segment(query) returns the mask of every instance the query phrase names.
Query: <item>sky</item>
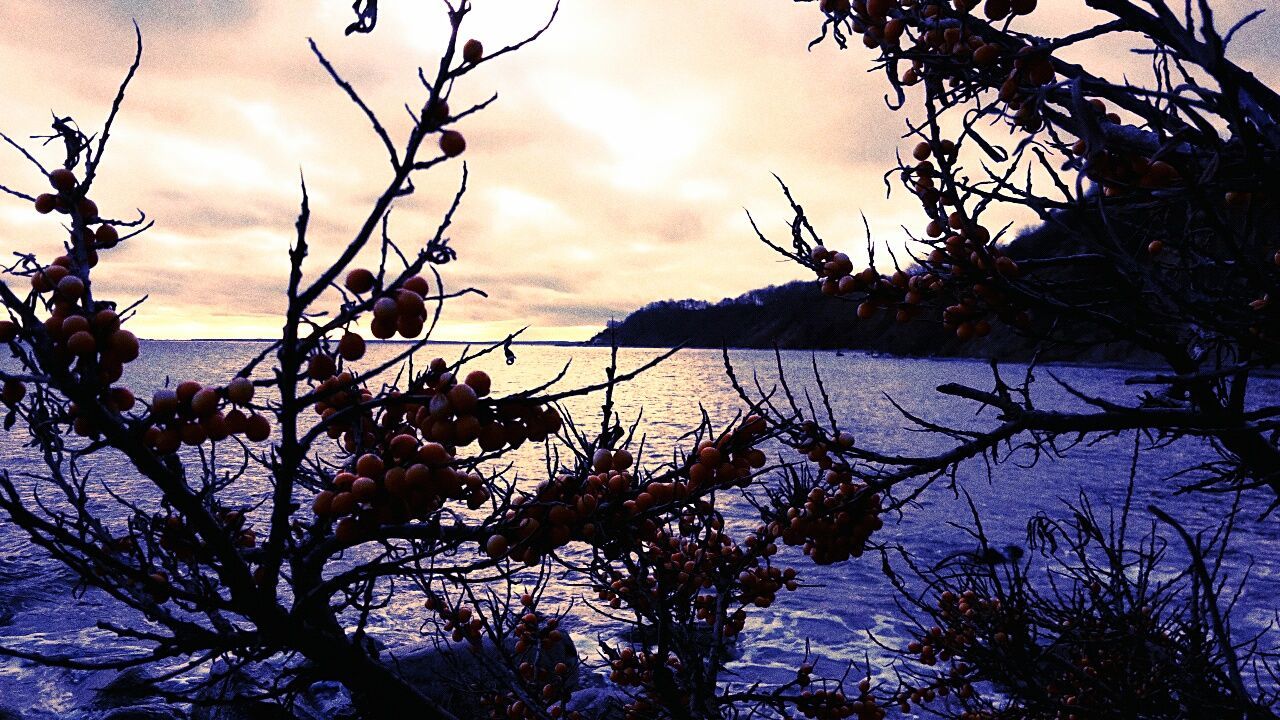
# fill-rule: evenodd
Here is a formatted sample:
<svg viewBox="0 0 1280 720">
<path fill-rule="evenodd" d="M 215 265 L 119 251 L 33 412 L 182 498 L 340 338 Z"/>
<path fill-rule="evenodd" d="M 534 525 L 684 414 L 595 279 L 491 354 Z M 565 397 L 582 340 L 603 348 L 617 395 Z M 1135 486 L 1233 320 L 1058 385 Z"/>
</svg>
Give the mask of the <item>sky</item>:
<svg viewBox="0 0 1280 720">
<path fill-rule="evenodd" d="M 907 116 L 885 108 L 883 76 L 867 73 L 874 56 L 858 47 L 842 53 L 831 42 L 806 51 L 822 21 L 816 5 L 779 0 L 564 0 L 557 20 L 538 42 L 470 73 L 455 89 L 454 107 L 498 93 L 497 104 L 458 125 L 469 143 L 464 157 L 417 178 L 418 193 L 396 205 L 391 234 L 407 249 L 431 235 L 468 162 L 471 185 L 449 236 L 460 259 L 441 268 L 447 289 L 481 288 L 489 297 L 469 296 L 447 305 L 438 338 L 488 340 L 528 325 L 527 339 L 581 340 L 646 303 L 673 298 L 717 299 L 806 276 L 756 240 L 745 210 L 768 232 L 785 238 L 790 212 L 772 173 L 786 180 L 830 245 L 855 251 L 865 245 L 864 215 L 876 240 L 901 246 L 903 227 L 921 225 L 918 203 L 899 189 L 887 198 L 882 175 L 893 163 Z M 342 36 L 352 17 L 350 0 L 52 0 L 0 4 L 0 130 L 19 140 L 47 132 L 52 113 L 74 116 L 87 131 L 99 129 L 133 53 L 133 20 L 139 22 L 145 45 L 142 65 L 116 124 L 93 197 L 108 217 L 128 217 L 141 207 L 157 223 L 152 230 L 105 254 L 94 275 L 97 291 L 125 303 L 148 295 L 132 329 L 149 338 L 278 337 L 301 174 L 306 178 L 312 209 L 310 274 L 345 246 L 390 173 L 387 157 L 363 116 L 331 82 L 307 47 L 311 37 L 401 141 L 409 130 L 404 104 L 421 105 L 417 67 L 435 65 L 447 28 L 440 4 L 421 0 L 383 0 L 379 27 L 370 35 Z M 553 4 L 545 0 L 479 0 L 462 33 L 495 49 L 543 25 Z M 47 260 L 62 252 L 58 218 L 37 215 L 23 202 L 0 196 L 0 235 L 6 252 L 31 249 Z M 1266 16 L 1240 37 L 1237 61 L 1273 73 L 1280 21 Z M 1037 20 L 1058 33 L 1092 19 L 1079 0 L 1042 0 Z M 44 191 L 42 178 L 16 153 L 0 147 L 0 183 L 34 194 Z M 1126 48 L 1116 43 L 1086 59 L 1119 73 Z M 1238 18 L 1258 3 L 1217 0 L 1223 18 Z M 58 153 L 27 141 L 50 164 Z"/>
</svg>

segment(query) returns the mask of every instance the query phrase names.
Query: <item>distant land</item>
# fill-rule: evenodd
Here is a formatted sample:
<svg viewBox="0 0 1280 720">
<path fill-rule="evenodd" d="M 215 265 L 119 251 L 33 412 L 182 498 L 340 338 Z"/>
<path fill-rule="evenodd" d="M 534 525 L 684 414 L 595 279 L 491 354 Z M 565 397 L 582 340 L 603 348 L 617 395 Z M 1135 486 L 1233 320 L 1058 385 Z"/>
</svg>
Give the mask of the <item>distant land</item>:
<svg viewBox="0 0 1280 720">
<path fill-rule="evenodd" d="M 140 338 L 147 342 L 198 342 L 202 343 L 217 342 L 257 343 L 264 344 L 278 342 L 278 339 L 260 338 Z M 581 341 L 565 340 L 514 340 L 511 345 L 540 346 L 558 346 L 571 347 L 584 345 Z M 429 341 L 434 345 L 478 345 L 482 346 L 502 343 L 503 339 L 493 340 L 433 340 Z M 370 344 L 413 344 L 421 339 L 396 339 L 380 340 L 366 337 L 366 342 Z"/>
<path fill-rule="evenodd" d="M 858 320 L 854 301 L 822 295 L 816 279 L 762 288 L 716 302 L 693 300 L 669 300 L 654 302 L 609 325 L 588 342 L 601 346 L 614 342 L 623 347 L 671 347 L 682 343 L 693 348 L 769 348 L 831 350 L 845 349 L 912 357 L 991 358 L 1013 362 L 1030 360 L 1036 353 L 1036 343 L 1031 337 L 995 320 L 989 337 L 962 341 L 943 327 L 938 313 L 927 313 L 904 325 L 896 322 L 891 312 L 882 311 L 869 320 Z M 1040 348 L 1041 361 L 1134 365 L 1157 364 L 1157 358 L 1125 342 L 1106 342 L 1101 344 L 1049 345 Z M 1041 227 L 1025 233 L 1004 247 L 1006 253 L 1017 260 L 1072 253 L 1067 234 L 1057 228 Z M 1036 318 L 1032 331 L 1048 329 L 1051 318 Z"/>
</svg>

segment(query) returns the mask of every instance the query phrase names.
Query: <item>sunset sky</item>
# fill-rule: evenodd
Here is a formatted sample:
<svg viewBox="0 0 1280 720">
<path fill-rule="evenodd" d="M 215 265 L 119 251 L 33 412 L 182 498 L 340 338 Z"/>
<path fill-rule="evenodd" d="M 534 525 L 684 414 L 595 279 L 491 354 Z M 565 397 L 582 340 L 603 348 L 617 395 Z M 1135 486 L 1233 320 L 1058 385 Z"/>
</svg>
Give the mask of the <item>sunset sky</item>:
<svg viewBox="0 0 1280 720">
<path fill-rule="evenodd" d="M 905 118 L 885 108 L 883 78 L 865 73 L 873 56 L 860 48 L 841 53 L 831 44 L 805 51 L 821 24 L 816 5 L 776 0 L 564 0 L 559 19 L 539 42 L 465 77 L 453 105 L 499 93 L 497 105 L 458 127 L 467 136 L 471 187 L 450 237 L 461 258 L 441 270 L 450 288 L 482 287 L 490 296 L 456 302 L 447 310 L 441 338 L 490 339 L 527 324 L 534 339 L 583 339 L 644 303 L 669 298 L 717 299 L 804 276 L 755 240 L 743 209 L 750 209 L 768 230 L 785 233 L 788 210 L 771 173 L 787 180 L 830 243 L 855 250 L 863 245 L 863 211 L 877 239 L 898 242 L 904 225 L 921 225 L 919 206 L 899 190 L 886 200 L 882 174 L 892 164 Z M 106 254 L 94 277 L 100 292 L 126 302 L 151 294 L 133 328 L 146 338 L 275 336 L 302 171 L 312 195 L 313 271 L 347 240 L 390 171 L 384 154 L 361 114 L 329 80 L 306 46 L 311 36 L 401 140 L 409 127 L 402 105 L 421 105 L 416 67 L 434 65 L 447 23 L 438 2 L 384 0 L 379 28 L 370 36 L 342 36 L 352 17 L 350 0 L 61 1 L 4 3 L 0 11 L 0 129 L 18 139 L 48 131 L 51 112 L 74 116 L 88 132 L 99 128 L 133 53 L 132 18 L 139 22 L 147 48 L 115 131 L 94 196 L 106 216 L 123 217 L 140 207 L 157 221 L 153 231 Z M 542 25 L 553 4 L 544 0 L 478 0 L 463 34 L 497 48 Z M 408 249 L 427 237 L 460 178 L 460 161 L 418 178 L 419 191 L 392 214 L 393 235 Z M 0 232 L 6 252 L 35 247 L 46 261 L 59 252 L 59 222 L 8 196 L 0 198 Z M 1278 19 L 1265 17 L 1243 34 L 1234 56 L 1272 80 Z M 0 182 L 35 195 L 44 182 L 19 155 L 0 147 Z M 1089 21 L 1079 0 L 1042 0 L 1039 21 L 1061 32 Z M 1227 24 L 1257 3 L 1214 2 Z M 1114 57 L 1094 55 L 1114 70 L 1125 48 L 1113 45 Z"/>
</svg>

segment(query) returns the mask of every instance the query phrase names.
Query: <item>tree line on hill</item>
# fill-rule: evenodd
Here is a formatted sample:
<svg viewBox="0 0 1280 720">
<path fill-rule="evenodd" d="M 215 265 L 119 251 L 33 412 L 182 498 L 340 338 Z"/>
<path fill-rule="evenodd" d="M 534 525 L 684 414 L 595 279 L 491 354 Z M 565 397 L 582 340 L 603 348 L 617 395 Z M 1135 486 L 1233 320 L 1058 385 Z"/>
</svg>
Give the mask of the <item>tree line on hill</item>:
<svg viewBox="0 0 1280 720">
<path fill-rule="evenodd" d="M 869 319 L 857 318 L 856 303 L 846 298 L 825 296 L 814 279 L 761 288 L 715 302 L 688 299 L 656 301 L 642 307 L 621 320 L 615 320 L 588 342 L 594 345 L 617 344 L 624 347 L 671 347 L 682 344 L 699 348 L 766 348 L 863 351 L 910 357 L 953 357 L 998 358 L 1004 361 L 1027 361 L 1038 355 L 1041 360 L 1101 363 L 1148 364 L 1152 356 L 1123 341 L 1097 343 L 1082 327 L 1078 343 L 1066 343 L 1057 333 L 1054 342 L 1044 340 L 1050 328 L 1068 321 L 1047 315 L 1033 316 L 1030 327 L 1022 330 L 997 321 L 987 337 L 962 340 L 944 326 L 940 317 L 921 317 L 909 323 L 898 323 L 891 312 L 882 312 Z M 1054 222 L 1026 231 L 1007 245 L 1007 255 L 1021 262 L 1069 253 L 1071 218 L 1059 213 Z M 1062 281 L 1087 286 L 1090 280 L 1086 273 L 1064 273 Z M 1038 272 L 1055 272 L 1048 268 Z"/>
</svg>

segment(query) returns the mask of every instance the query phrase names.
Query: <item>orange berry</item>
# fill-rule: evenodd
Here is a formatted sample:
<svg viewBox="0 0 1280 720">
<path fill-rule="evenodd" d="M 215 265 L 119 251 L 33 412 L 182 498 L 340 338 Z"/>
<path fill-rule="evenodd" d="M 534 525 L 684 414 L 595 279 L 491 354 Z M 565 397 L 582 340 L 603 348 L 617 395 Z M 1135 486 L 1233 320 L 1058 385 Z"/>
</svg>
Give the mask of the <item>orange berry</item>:
<svg viewBox="0 0 1280 720">
<path fill-rule="evenodd" d="M 340 543 L 347 544 L 355 543 L 359 537 L 359 526 L 355 519 L 351 517 L 344 517 L 335 525 L 335 537 Z"/>
<path fill-rule="evenodd" d="M 397 329 L 397 325 L 394 319 L 390 320 L 375 318 L 370 325 L 370 331 L 373 336 L 378 339 L 383 340 L 389 339 L 395 335 Z"/>
<path fill-rule="evenodd" d="M 332 356 L 325 354 L 316 354 L 311 357 L 308 364 L 307 375 L 312 379 L 318 381 L 325 380 L 335 375 L 337 370 L 336 363 Z"/>
<path fill-rule="evenodd" d="M 989 67 L 995 64 L 1000 58 L 1000 49 L 998 45 L 994 44 L 985 44 L 974 51 L 973 58 L 975 64 L 981 67 Z"/>
<path fill-rule="evenodd" d="M 600 473 L 606 472 L 612 468 L 613 458 L 613 454 L 607 449 L 602 448 L 595 451 L 592 462 L 592 468 L 595 472 Z"/>
<path fill-rule="evenodd" d="M 396 301 L 391 298 L 384 297 L 379 299 L 374 303 L 373 310 L 373 316 L 376 321 L 389 322 L 394 322 L 398 315 L 398 307 Z"/>
<path fill-rule="evenodd" d="M 625 450 L 619 450 L 613 453 L 612 464 L 612 468 L 621 471 L 628 469 L 633 463 L 633 457 L 629 451 Z"/>
<path fill-rule="evenodd" d="M 124 329 L 118 329 L 108 337 L 108 346 L 112 354 L 122 363 L 127 363 L 137 359 L 140 351 L 138 340 L 132 332 Z"/>
<path fill-rule="evenodd" d="M 1247 192 L 1234 191 L 1230 191 L 1224 194 L 1224 201 L 1229 209 L 1238 211 L 1247 207 L 1251 199 L 1251 194 Z"/>
<path fill-rule="evenodd" d="M 376 282 L 376 278 L 372 272 L 363 268 L 358 268 L 350 271 L 346 277 L 344 284 L 347 289 L 352 292 L 358 294 L 362 294 L 367 293 L 372 290 Z"/>
<path fill-rule="evenodd" d="M 491 558 L 496 560 L 506 555 L 509 548 L 509 544 L 506 538 L 501 535 L 495 534 L 488 539 L 485 547 L 487 555 Z"/>
<path fill-rule="evenodd" d="M 984 8 L 984 12 L 987 18 L 994 21 L 1001 20 L 1008 16 L 1012 10 L 1011 4 L 1010 0 L 987 0 Z"/>
<path fill-rule="evenodd" d="M 240 405 L 247 405 L 252 399 L 255 392 L 255 388 L 253 384 L 248 378 L 242 377 L 236 377 L 231 380 L 227 387 L 227 396 L 234 403 Z"/>
<path fill-rule="evenodd" d="M 383 460 L 377 455 L 370 453 L 366 453 L 358 459 L 355 467 L 355 471 L 358 475 L 373 478 L 380 478 L 384 473 L 385 466 Z"/>
<path fill-rule="evenodd" d="M 431 286 L 428 280 L 420 275 L 416 275 L 407 279 L 402 286 L 404 290 L 412 291 L 425 298 L 430 294 Z"/>
<path fill-rule="evenodd" d="M 423 301 L 422 296 L 415 292 L 408 290 L 402 289 L 396 293 L 396 304 L 398 314 L 414 317 L 419 317 L 425 314 L 425 307 Z"/>
<path fill-rule="evenodd" d="M 891 0 L 867 0 L 866 4 L 867 12 L 873 19 L 884 19 L 886 16 L 892 4 Z"/>
<path fill-rule="evenodd" d="M 469 372 L 464 381 L 468 385 L 474 390 L 477 397 L 484 397 L 490 394 L 491 388 L 491 378 L 486 372 L 479 370 Z"/>
<path fill-rule="evenodd" d="M 179 404 L 176 393 L 171 389 L 160 389 L 154 393 L 151 407 L 152 415 L 157 418 L 163 419 L 171 417 L 176 413 Z"/>
<path fill-rule="evenodd" d="M 269 420 L 265 416 L 256 414 L 249 417 L 246 422 L 245 429 L 245 438 L 253 442 L 260 442 L 269 438 L 271 433 L 271 428 Z"/>
<path fill-rule="evenodd" d="M 453 130 L 447 130 L 442 132 L 439 141 L 439 145 L 442 152 L 448 157 L 456 157 L 462 154 L 466 148 L 466 141 L 462 134 Z"/>
<path fill-rule="evenodd" d="M 464 44 L 462 53 L 464 61 L 471 64 L 478 63 L 483 57 L 483 46 L 481 42 L 475 39 L 470 39 Z"/>
<path fill-rule="evenodd" d="M 394 467 L 386 471 L 383 481 L 383 485 L 389 494 L 401 498 L 408 498 L 412 488 L 408 480 L 408 476 L 407 472 L 404 468 Z"/>
<path fill-rule="evenodd" d="M 421 316 L 399 315 L 396 324 L 396 330 L 405 338 L 410 338 L 417 337 L 422 331 L 424 327 L 424 321 Z"/>
<path fill-rule="evenodd" d="M 429 102 L 426 114 L 426 119 L 430 120 L 437 126 L 441 125 L 450 118 L 450 109 L 446 100 L 442 99 L 438 99 Z"/>
<path fill-rule="evenodd" d="M 70 191 L 76 187 L 77 181 L 75 174 L 71 170 L 64 168 L 58 168 L 49 173 L 49 180 L 52 187 L 62 192 Z"/>
<path fill-rule="evenodd" d="M 24 382 L 12 379 L 4 381 L 2 390 L 0 390 L 0 397 L 7 405 L 15 405 L 22 400 L 26 393 L 26 388 Z"/>
<path fill-rule="evenodd" d="M 373 479 L 366 477 L 358 477 L 352 484 L 351 489 L 351 493 L 357 501 L 367 501 L 372 499 L 375 495 L 377 491 L 377 484 Z"/>
<path fill-rule="evenodd" d="M 60 279 L 57 283 L 56 287 L 59 294 L 66 298 L 75 299 L 80 297 L 84 294 L 85 288 L 84 282 L 80 277 L 68 274 Z"/>
<path fill-rule="evenodd" d="M 189 405 L 194 396 L 202 389 L 202 385 L 198 382 L 194 381 L 185 381 L 178 384 L 175 390 L 178 401 Z"/>
<path fill-rule="evenodd" d="M 442 444 L 435 442 L 429 442 L 423 444 L 418 451 L 418 460 L 429 465 L 442 465 L 452 460 L 449 454 Z"/>
<path fill-rule="evenodd" d="M 389 451 L 393 457 L 401 459 L 406 459 L 415 455 L 418 448 L 418 440 L 414 435 L 408 434 L 399 434 L 392 438 L 388 445 Z"/>
<path fill-rule="evenodd" d="M 366 344 L 362 336 L 353 332 L 347 332 L 340 340 L 338 344 L 338 353 L 345 360 L 349 362 L 357 361 L 363 357 L 366 351 Z"/>
<path fill-rule="evenodd" d="M 333 491 L 325 490 L 317 494 L 313 502 L 313 511 L 317 516 L 324 517 L 331 514 L 333 501 L 336 495 Z"/>
<path fill-rule="evenodd" d="M 84 316 L 80 315 L 73 315 L 66 318 L 62 321 L 61 332 L 63 337 L 69 338 L 78 332 L 90 330 L 90 324 Z"/>
<path fill-rule="evenodd" d="M 125 387 L 116 387 L 110 389 L 108 394 L 109 404 L 116 412 L 124 412 L 129 410 L 134 406 L 136 399 L 132 391 Z"/>
<path fill-rule="evenodd" d="M 96 313 L 92 320 L 92 327 L 99 333 L 108 335 L 117 331 L 120 327 L 120 319 L 118 315 L 114 310 L 108 309 L 103 309 Z"/>
<path fill-rule="evenodd" d="M 77 209 L 84 220 L 89 221 L 96 219 L 99 215 L 99 211 L 95 202 L 87 198 L 82 198 L 77 205 Z"/>
<path fill-rule="evenodd" d="M 213 388 L 201 388 L 191 399 L 191 408 L 194 415 L 199 418 L 205 418 L 211 416 L 217 411 L 218 401 L 219 400 L 217 391 Z"/>
<path fill-rule="evenodd" d="M 189 422 L 183 424 L 179 429 L 179 433 L 182 443 L 191 446 L 197 446 L 202 444 L 208 439 L 208 435 L 204 429 L 199 423 Z"/>
<path fill-rule="evenodd" d="M 103 224 L 98 227 L 94 234 L 95 245 L 100 248 L 111 248 L 118 244 L 119 240 L 119 231 L 112 225 Z"/>
<path fill-rule="evenodd" d="M 476 407 L 478 393 L 470 384 L 464 383 L 456 385 L 448 391 L 448 396 L 449 404 L 457 414 L 461 415 L 469 413 Z"/>
</svg>

